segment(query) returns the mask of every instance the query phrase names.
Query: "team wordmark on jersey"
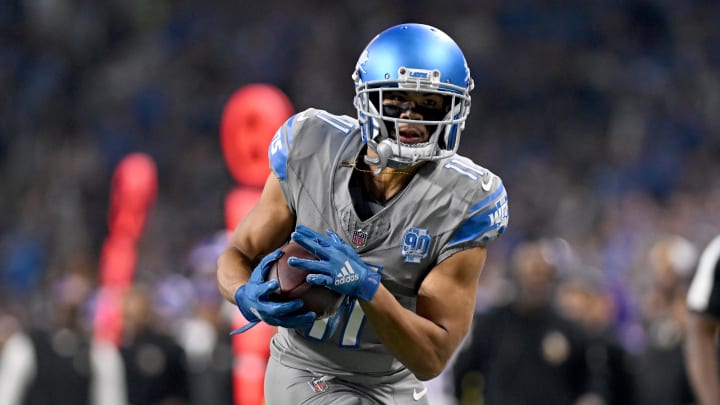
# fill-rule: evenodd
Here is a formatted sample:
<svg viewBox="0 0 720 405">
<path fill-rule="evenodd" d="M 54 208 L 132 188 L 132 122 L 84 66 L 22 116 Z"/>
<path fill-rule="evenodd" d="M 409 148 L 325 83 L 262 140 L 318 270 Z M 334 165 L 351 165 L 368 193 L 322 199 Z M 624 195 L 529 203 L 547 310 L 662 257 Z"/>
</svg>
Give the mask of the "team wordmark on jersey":
<svg viewBox="0 0 720 405">
<path fill-rule="evenodd" d="M 404 258 L 405 262 L 414 263 L 420 263 L 428 254 L 430 250 L 430 246 L 432 241 L 432 237 L 428 233 L 427 229 L 414 227 L 412 227 L 403 235 L 403 242 L 401 252 L 401 254 Z"/>
<path fill-rule="evenodd" d="M 509 217 L 508 212 L 507 197 L 503 199 L 496 202 L 495 205 L 496 209 L 489 214 L 490 218 L 490 222 L 491 226 L 498 226 L 502 227 L 504 232 L 504 227 L 507 226 L 508 218 Z"/>
</svg>

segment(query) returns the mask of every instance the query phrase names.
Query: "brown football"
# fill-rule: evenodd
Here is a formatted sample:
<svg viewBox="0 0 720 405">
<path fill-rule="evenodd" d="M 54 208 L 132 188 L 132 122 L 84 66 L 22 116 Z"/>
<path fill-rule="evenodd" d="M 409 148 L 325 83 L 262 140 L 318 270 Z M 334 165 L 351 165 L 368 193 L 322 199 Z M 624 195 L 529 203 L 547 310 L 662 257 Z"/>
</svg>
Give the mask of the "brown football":
<svg viewBox="0 0 720 405">
<path fill-rule="evenodd" d="M 281 302 L 299 298 L 304 301 L 304 307 L 298 312 L 312 311 L 316 313 L 318 319 L 326 318 L 334 314 L 342 302 L 344 296 L 323 286 L 314 285 L 307 282 L 306 277 L 310 272 L 289 265 L 287 261 L 290 257 L 296 257 L 306 259 L 316 260 L 317 258 L 294 241 L 290 242 L 282 247 L 284 254 L 274 262 L 267 276 L 267 280 L 278 280 L 280 287 L 270 296 L 271 300 Z"/>
</svg>

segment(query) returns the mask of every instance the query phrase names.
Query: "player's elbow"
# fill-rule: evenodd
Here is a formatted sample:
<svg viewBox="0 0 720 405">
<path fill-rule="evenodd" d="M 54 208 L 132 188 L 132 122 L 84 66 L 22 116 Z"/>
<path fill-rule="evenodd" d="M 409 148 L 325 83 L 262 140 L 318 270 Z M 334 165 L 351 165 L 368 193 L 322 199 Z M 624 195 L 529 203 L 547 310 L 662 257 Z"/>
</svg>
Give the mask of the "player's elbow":
<svg viewBox="0 0 720 405">
<path fill-rule="evenodd" d="M 415 371 L 414 373 L 417 378 L 422 381 L 427 381 L 432 379 L 435 378 L 440 375 L 443 370 L 443 368 L 438 368 L 440 369 L 430 369 L 419 371 Z"/>
<path fill-rule="evenodd" d="M 446 339 L 439 339 L 432 344 L 418 350 L 412 358 L 411 364 L 406 364 L 412 371 L 419 380 L 426 381 L 435 378 L 441 374 L 447 366 L 452 356 L 457 345 Z M 424 354 L 421 356 L 417 354 L 422 353 Z"/>
<path fill-rule="evenodd" d="M 419 380 L 424 381 L 430 380 L 440 375 L 448 362 L 438 359 L 427 361 L 412 370 L 415 375 Z"/>
<path fill-rule="evenodd" d="M 421 381 L 427 381 L 431 380 L 439 375 L 441 373 L 434 373 L 432 374 L 426 374 L 428 375 L 422 374 L 415 374 L 416 377 Z"/>
</svg>

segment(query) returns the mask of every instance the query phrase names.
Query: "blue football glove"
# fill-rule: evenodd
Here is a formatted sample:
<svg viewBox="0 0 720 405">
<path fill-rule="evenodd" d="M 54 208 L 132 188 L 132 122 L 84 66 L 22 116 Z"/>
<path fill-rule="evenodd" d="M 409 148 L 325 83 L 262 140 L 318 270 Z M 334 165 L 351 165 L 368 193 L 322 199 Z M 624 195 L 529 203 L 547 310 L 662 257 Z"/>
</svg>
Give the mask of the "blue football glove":
<svg viewBox="0 0 720 405">
<path fill-rule="evenodd" d="M 288 262 L 292 266 L 318 273 L 308 275 L 306 279 L 310 284 L 322 285 L 343 294 L 361 299 L 368 302 L 373 298 L 379 287 L 381 278 L 380 274 L 368 268 L 355 251 L 331 230 L 327 230 L 327 237 L 303 225 L 298 225 L 291 236 L 293 240 L 315 255 L 320 260 L 309 260 L 291 257 Z"/>
<path fill-rule="evenodd" d="M 233 335 L 245 332 L 262 321 L 274 326 L 280 326 L 288 328 L 306 328 L 312 325 L 317 315 L 313 312 L 307 312 L 300 314 L 292 314 L 304 306 L 302 299 L 283 302 L 273 302 L 269 300 L 270 294 L 279 288 L 278 280 L 264 281 L 274 261 L 284 254 L 280 248 L 264 257 L 253 271 L 250 278 L 246 284 L 239 287 L 235 294 L 235 301 L 240 311 L 249 323 L 230 333 Z"/>
</svg>

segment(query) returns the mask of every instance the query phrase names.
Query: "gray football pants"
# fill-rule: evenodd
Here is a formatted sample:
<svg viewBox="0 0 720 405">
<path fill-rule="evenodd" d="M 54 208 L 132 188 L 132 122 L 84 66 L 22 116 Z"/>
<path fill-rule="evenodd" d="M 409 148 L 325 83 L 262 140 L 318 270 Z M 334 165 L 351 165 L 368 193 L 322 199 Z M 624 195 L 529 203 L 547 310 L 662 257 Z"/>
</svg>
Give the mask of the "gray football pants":
<svg viewBox="0 0 720 405">
<path fill-rule="evenodd" d="M 426 386 L 409 371 L 397 376 L 387 377 L 380 383 L 372 382 L 366 377 L 337 377 L 315 374 L 311 371 L 298 369 L 285 366 L 271 356 L 266 371 L 264 388 L 266 405 L 307 405 L 311 404 L 332 405 L 429 405 Z"/>
</svg>

